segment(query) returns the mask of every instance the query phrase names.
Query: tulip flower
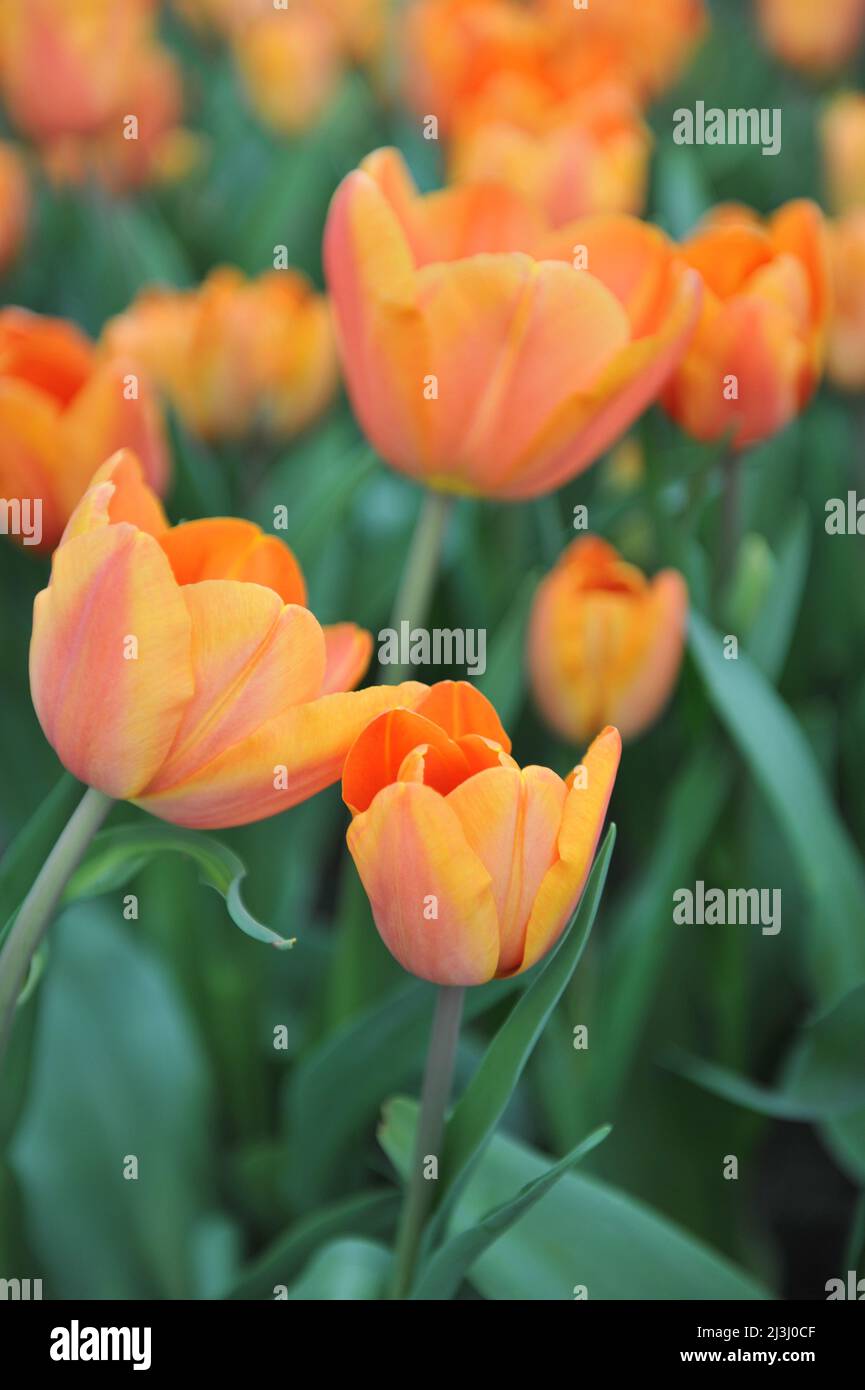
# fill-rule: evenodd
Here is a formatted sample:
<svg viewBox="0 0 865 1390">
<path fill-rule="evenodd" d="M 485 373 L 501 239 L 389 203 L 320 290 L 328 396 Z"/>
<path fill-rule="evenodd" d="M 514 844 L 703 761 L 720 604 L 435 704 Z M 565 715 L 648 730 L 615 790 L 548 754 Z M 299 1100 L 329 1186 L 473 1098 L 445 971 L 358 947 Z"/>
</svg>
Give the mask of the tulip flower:
<svg viewBox="0 0 865 1390">
<path fill-rule="evenodd" d="M 353 816 L 347 842 L 371 904 L 376 926 L 386 946 L 408 972 L 441 985 L 472 985 L 527 970 L 554 946 L 578 903 L 597 846 L 620 757 L 620 737 L 614 728 L 605 729 L 588 750 L 584 764 L 565 780 L 545 767 L 520 768 L 510 755 L 510 742 L 491 704 L 468 683 L 439 682 L 410 709 L 392 709 L 372 721 L 349 750 L 343 773 L 343 797 Z"/>
<path fill-rule="evenodd" d="M 832 207 L 838 214 L 865 207 L 865 94 L 850 92 L 836 97 L 825 109 L 820 126 L 821 142 L 826 182 Z"/>
<path fill-rule="evenodd" d="M 370 156 L 343 181 L 335 194 L 325 232 L 324 257 L 348 390 L 361 426 L 382 457 L 397 469 L 441 491 L 522 499 L 550 492 L 589 466 L 653 400 L 687 346 L 699 311 L 700 277 L 679 264 L 674 248 L 660 231 L 628 217 L 589 217 L 553 231 L 545 227 L 538 212 L 516 194 L 498 186 L 463 186 L 420 197 L 396 151 L 383 149 Z"/>
<path fill-rule="evenodd" d="M 160 412 L 138 363 L 127 356 L 106 356 L 71 323 L 16 308 L 0 309 L 0 494 L 6 499 L 25 499 L 39 503 L 41 511 L 40 549 L 52 549 L 97 467 L 119 447 L 132 447 L 139 456 L 149 483 L 161 493 L 167 481 L 168 461 Z"/>
<path fill-rule="evenodd" d="M 705 286 L 702 310 L 696 333 L 661 398 L 664 406 L 686 432 L 701 441 L 729 437 L 733 448 L 739 450 L 778 432 L 805 407 L 819 381 L 823 362 L 829 307 L 828 259 L 823 218 L 815 204 L 802 200 L 788 203 L 764 223 L 746 208 L 721 208 L 681 247 L 685 261 L 701 273 Z"/>
<path fill-rule="evenodd" d="M 189 428 L 206 439 L 239 438 L 259 428 L 278 438 L 296 433 L 320 413 L 334 392 L 338 372 L 327 300 L 314 292 L 300 272 L 275 270 L 250 281 L 231 266 L 214 269 L 196 290 L 148 289 L 106 326 L 105 341 L 111 351 L 133 356 L 144 364 Z"/>
<path fill-rule="evenodd" d="M 829 244 L 833 291 L 833 309 L 830 321 L 827 358 L 827 375 L 836 386 L 849 391 L 862 391 L 865 387 L 865 207 L 847 214 L 829 225 Z"/>
<path fill-rule="evenodd" d="M 18 253 L 25 234 L 31 201 L 28 179 L 23 162 L 13 145 L 0 141 L 0 275 L 6 270 Z"/>
<path fill-rule="evenodd" d="M 306 129 L 316 121 L 332 98 L 341 74 L 340 56 L 335 33 L 326 17 L 308 5 L 279 12 L 270 7 L 270 14 L 238 29 L 232 43 L 249 102 L 263 122 L 279 132 L 294 134 Z"/>
<path fill-rule="evenodd" d="M 452 177 L 458 182 L 500 182 L 539 205 L 553 227 L 590 213 L 607 212 L 640 213 L 645 200 L 651 137 L 627 89 L 612 83 L 598 84 L 561 100 L 542 83 L 527 79 L 507 77 L 487 84 L 483 96 L 459 111 L 455 126 L 450 164 Z"/>
<path fill-rule="evenodd" d="M 666 569 L 650 581 L 636 568 L 622 560 L 613 547 L 599 538 L 588 536 L 574 540 L 539 586 L 533 602 L 528 639 L 528 664 L 536 703 L 550 726 L 570 743 L 582 744 L 610 722 L 618 727 L 624 740 L 635 738 L 655 722 L 670 697 L 681 666 L 688 606 L 687 586 L 678 571 Z"/>
<path fill-rule="evenodd" d="M 98 471 L 71 518 L 53 558 L 50 584 L 36 597 L 30 658 L 31 692 L 41 727 L 61 761 L 76 777 L 110 797 L 129 800 L 161 818 L 188 827 L 215 828 L 254 822 L 299 803 L 339 778 L 346 751 L 369 720 L 390 706 L 411 704 L 425 689 L 416 683 L 352 692 L 370 662 L 372 637 L 348 622 L 323 629 L 307 607 L 304 579 L 289 548 L 248 521 L 220 517 L 169 527 L 157 497 L 145 484 L 135 455 L 121 450 Z"/>
<path fill-rule="evenodd" d="M 861 40 L 865 26 L 865 0 L 832 0 L 831 4 L 816 3 L 812 0 L 759 0 L 758 18 L 766 46 L 785 64 L 815 76 L 821 76 L 834 72 L 849 61 Z"/>
</svg>

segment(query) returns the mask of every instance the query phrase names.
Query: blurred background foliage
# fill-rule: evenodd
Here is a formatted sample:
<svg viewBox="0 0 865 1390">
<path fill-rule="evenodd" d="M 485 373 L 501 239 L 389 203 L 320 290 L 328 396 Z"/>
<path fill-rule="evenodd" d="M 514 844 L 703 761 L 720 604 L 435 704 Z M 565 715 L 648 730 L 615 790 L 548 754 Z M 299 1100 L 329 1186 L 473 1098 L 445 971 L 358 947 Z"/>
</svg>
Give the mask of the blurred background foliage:
<svg viewBox="0 0 865 1390">
<path fill-rule="evenodd" d="M 537 1151 L 560 1157 L 596 1124 L 613 1122 L 612 1136 L 479 1260 L 462 1292 L 496 1298 L 568 1296 L 579 1281 L 600 1297 L 823 1297 L 825 1280 L 860 1264 L 865 1163 L 865 888 L 857 847 L 865 843 L 865 559 L 861 536 L 826 536 L 825 501 L 865 487 L 861 401 L 824 388 L 802 418 L 744 458 L 744 540 L 723 611 L 710 598 L 719 509 L 719 449 L 690 442 L 654 408 L 636 428 L 642 463 L 634 474 L 615 453 L 554 496 L 519 506 L 465 500 L 455 510 L 429 625 L 487 627 L 490 666 L 479 684 L 496 704 L 521 760 L 567 770 L 576 756 L 544 730 L 527 696 L 522 646 L 533 587 L 571 537 L 574 505 L 586 503 L 591 525 L 643 568 L 681 567 L 700 615 L 675 699 L 657 727 L 626 750 L 611 810 L 619 831 L 605 899 L 588 949 L 510 1102 L 502 1132 L 466 1192 L 457 1219 L 467 1225 L 539 1171 Z M 46 975 L 22 1011 L 0 1103 L 0 1274 L 43 1277 L 47 1294 L 62 1297 L 272 1297 L 274 1284 L 297 1284 L 296 1297 L 368 1296 L 396 1216 L 392 1166 L 404 1161 L 411 1107 L 400 1101 L 375 1137 L 382 1103 L 395 1093 L 417 1094 L 434 989 L 407 978 L 384 951 L 344 845 L 345 811 L 335 788 L 278 818 L 219 836 L 243 857 L 250 909 L 298 946 L 282 955 L 239 934 L 193 864 L 170 855 L 145 864 L 132 882 L 141 916 L 125 922 L 118 891 L 67 908 L 51 935 Z M 93 334 L 147 284 L 192 285 L 219 263 L 269 270 L 275 243 L 321 286 L 320 234 L 335 184 L 374 146 L 396 143 L 424 188 L 442 180 L 438 147 L 358 69 L 348 71 L 319 122 L 294 139 L 267 131 L 247 106 L 229 53 L 166 10 L 163 38 L 183 64 L 187 123 L 202 136 L 207 157 L 177 185 L 118 198 L 91 186 L 56 190 L 41 181 L 26 252 L 1 282 L 3 301 L 74 319 Z M 311 605 L 323 623 L 349 617 L 376 632 L 386 624 L 421 494 L 374 459 L 344 399 L 289 447 L 265 446 L 253 469 L 243 447 L 203 445 L 172 424 L 176 480 L 167 506 L 174 519 L 232 510 L 269 526 L 276 503 L 289 507 L 288 539 L 308 576 Z M 828 89 L 781 67 L 757 40 L 749 5 L 726 0 L 712 7 L 712 33 L 681 80 L 648 113 L 655 138 L 648 216 L 679 237 L 715 202 L 732 197 L 766 211 L 799 194 L 823 199 L 815 122 Z M 37 810 L 44 835 L 62 824 L 73 794 L 39 729 L 28 697 L 27 654 L 32 602 L 48 563 L 7 544 L 0 551 L 2 689 L 0 835 L 7 846 Z M 672 891 L 699 878 L 712 885 L 782 888 L 783 929 L 777 938 L 747 928 L 673 928 Z M 670 137 L 673 109 L 702 99 L 708 105 L 782 107 L 783 154 L 769 159 L 753 146 L 675 147 Z M 462 1086 L 523 982 L 473 990 L 458 1061 Z M 712 628 L 739 634 L 742 655 L 734 678 L 721 661 Z M 28 850 L 20 839 L 0 874 L 7 905 Z M 122 1179 L 125 1154 L 139 1156 L 139 1181 Z M 739 1156 L 739 1181 L 723 1180 L 724 1155 Z M 573 1049 L 576 1024 L 589 1025 L 589 1050 Z M 274 1029 L 285 1026 L 288 1047 L 274 1049 Z M 814 1039 L 813 1012 L 831 1011 Z"/>
</svg>

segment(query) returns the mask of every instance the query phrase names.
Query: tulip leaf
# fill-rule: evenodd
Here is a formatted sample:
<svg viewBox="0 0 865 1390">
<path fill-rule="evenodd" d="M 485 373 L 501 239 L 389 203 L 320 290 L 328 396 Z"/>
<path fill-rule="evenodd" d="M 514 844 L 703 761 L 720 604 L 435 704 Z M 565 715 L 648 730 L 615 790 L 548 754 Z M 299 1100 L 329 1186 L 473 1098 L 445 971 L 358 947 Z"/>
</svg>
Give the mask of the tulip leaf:
<svg viewBox="0 0 865 1390">
<path fill-rule="evenodd" d="M 865 980 L 865 874 L 846 829 L 835 810 L 813 752 L 791 712 L 746 653 L 739 649 L 737 659 L 724 659 L 722 638 L 700 614 L 692 612 L 690 620 L 690 647 L 716 712 L 746 759 L 788 839 L 812 899 L 813 942 L 811 954 L 818 996 L 827 1004 L 835 1000 L 854 982 Z"/>
<path fill-rule="evenodd" d="M 777 1090 L 755 1084 L 721 1067 L 684 1054 L 676 1054 L 671 1062 L 675 1070 L 722 1097 L 759 1113 L 794 1120 L 813 1121 L 846 1115 L 865 1106 L 865 984 L 859 984 L 843 996 L 835 1006 L 821 1013 L 806 1025 L 783 1069 L 783 1078 Z"/>
<path fill-rule="evenodd" d="M 524 1185 L 515 1196 L 501 1203 L 488 1213 L 475 1225 L 453 1236 L 433 1254 L 422 1273 L 412 1298 L 419 1300 L 446 1300 L 453 1297 L 470 1268 L 490 1246 L 552 1188 L 561 1177 L 600 1144 L 611 1133 L 611 1126 L 607 1125 L 597 1129 L 545 1172 Z"/>
<path fill-rule="evenodd" d="M 130 881 L 153 856 L 166 852 L 181 853 L 196 863 L 202 883 L 222 894 L 232 921 L 245 933 L 257 940 L 284 950 L 294 944 L 294 939 L 283 938 L 260 922 L 248 910 L 241 899 L 241 883 L 247 871 L 238 855 L 222 843 L 205 834 L 157 822 L 143 822 L 101 832 L 95 837 L 87 854 L 68 885 L 64 900 L 68 902 L 99 895 L 120 888 Z"/>
<path fill-rule="evenodd" d="M 331 1242 L 317 1253 L 303 1274 L 287 1292 L 287 1299 L 302 1301 L 373 1301 L 384 1297 L 391 1263 L 391 1252 L 383 1245 L 367 1240 L 347 1238 Z"/>
<path fill-rule="evenodd" d="M 758 1300 L 771 1296 L 753 1277 L 644 1203 L 600 1179 L 568 1171 L 478 1257 L 468 1273 L 471 1284 L 487 1299 L 561 1301 L 586 1296 L 592 1300 Z M 519 1190 L 544 1176 L 551 1164 L 548 1157 L 502 1133 L 494 1136 L 472 1172 L 453 1213 L 451 1235 L 472 1228 Z M 405 1175 L 411 1162 L 418 1108 L 414 1101 L 399 1097 L 387 1105 L 379 1140 L 398 1172 Z"/>
<path fill-rule="evenodd" d="M 237 1300 L 271 1299 L 274 1295 L 274 1287 L 296 1277 L 318 1249 L 330 1242 L 348 1236 L 384 1237 L 392 1230 L 398 1214 L 399 1198 L 394 1191 L 372 1191 L 342 1199 L 317 1210 L 300 1220 L 259 1255 L 249 1267 L 242 1271 L 226 1297 Z"/>
<path fill-rule="evenodd" d="M 446 1126 L 439 1193 L 439 1220 L 443 1218 L 445 1204 L 453 1201 L 504 1112 L 543 1029 L 567 985 L 586 945 L 602 896 L 615 839 L 615 825 L 610 826 L 572 920 L 559 945 L 524 992 L 493 1039 L 470 1082 L 454 1108 Z"/>
</svg>

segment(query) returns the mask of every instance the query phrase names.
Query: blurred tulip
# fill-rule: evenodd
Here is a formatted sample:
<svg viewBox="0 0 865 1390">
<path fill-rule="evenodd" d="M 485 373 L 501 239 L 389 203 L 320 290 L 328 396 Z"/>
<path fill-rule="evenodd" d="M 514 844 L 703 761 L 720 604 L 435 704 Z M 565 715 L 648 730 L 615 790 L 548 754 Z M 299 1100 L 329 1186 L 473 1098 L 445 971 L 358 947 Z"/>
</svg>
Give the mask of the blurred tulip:
<svg viewBox="0 0 865 1390">
<path fill-rule="evenodd" d="M 825 110 L 820 126 L 825 178 L 831 204 L 836 212 L 841 213 L 865 206 L 865 94 L 853 92 L 837 96 Z"/>
<path fill-rule="evenodd" d="M 325 232 L 324 257 L 348 390 L 362 427 L 381 456 L 394 467 L 442 491 L 523 499 L 551 491 L 584 469 L 626 429 L 656 395 L 685 348 L 699 310 L 699 277 L 681 267 L 668 240 L 656 229 L 628 217 L 587 218 L 550 232 L 530 205 L 502 186 L 463 186 L 419 197 L 397 152 L 384 149 L 373 154 L 342 182 L 334 197 Z"/>
<path fill-rule="evenodd" d="M 624 83 L 641 103 L 650 99 L 673 81 L 706 27 L 706 11 L 703 0 L 594 0 L 585 9 L 577 10 L 572 0 L 537 0 L 528 6 L 519 0 L 418 0 L 408 8 L 405 23 L 405 90 L 407 99 L 419 113 L 435 115 L 443 132 L 449 133 L 463 105 L 484 96 L 489 83 L 506 77 L 538 79 L 565 100 L 581 88 L 603 82 Z"/>
<path fill-rule="evenodd" d="M 865 207 L 847 214 L 829 225 L 829 246 L 833 291 L 833 311 L 830 321 L 827 360 L 827 375 L 836 386 L 849 391 L 862 391 L 865 387 Z"/>
<path fill-rule="evenodd" d="M 14 124 L 38 146 L 50 178 L 59 183 L 96 180 L 113 191 L 124 191 L 186 170 L 198 144 L 181 127 L 182 85 L 179 67 L 157 38 L 155 0 L 13 0 L 5 0 L 6 7 L 0 14 L 0 89 Z"/>
<path fill-rule="evenodd" d="M 23 161 L 13 145 L 0 141 L 0 273 L 4 272 L 17 255 L 25 234 L 31 202 L 29 182 Z"/>
<path fill-rule="evenodd" d="M 827 5 L 811 0 L 759 0 L 758 13 L 761 30 L 767 47 L 783 62 L 793 67 L 818 76 L 833 72 L 850 62 L 862 38 L 865 27 L 865 0 L 832 0 Z"/>
<path fill-rule="evenodd" d="M 39 499 L 42 516 L 41 550 L 51 550 L 99 464 L 118 448 L 129 446 L 139 454 L 149 482 L 160 492 L 165 488 L 169 466 L 160 411 L 137 362 L 127 356 L 106 356 L 71 323 L 16 308 L 0 310 L 0 494 L 6 499 Z"/>
<path fill-rule="evenodd" d="M 275 130 L 286 133 L 300 133 L 314 123 L 331 100 L 341 73 L 340 57 L 334 28 L 322 14 L 308 7 L 276 12 L 271 5 L 269 15 L 238 29 L 233 39 L 234 49 L 249 101 L 260 118 Z"/>
<path fill-rule="evenodd" d="M 582 744 L 608 723 L 615 723 L 625 740 L 636 737 L 656 721 L 669 698 L 677 678 L 682 659 L 688 603 L 686 582 L 676 570 L 665 570 L 649 581 L 637 568 L 623 561 L 613 547 L 599 538 L 588 536 L 574 540 L 539 586 L 532 606 L 528 644 L 528 662 L 536 703 L 551 727 L 570 743 Z"/>
<path fill-rule="evenodd" d="M 508 77 L 488 83 L 483 96 L 460 112 L 455 125 L 451 162 L 451 175 L 460 182 L 500 181 L 539 205 L 553 227 L 587 214 L 613 212 L 639 213 L 645 202 L 651 135 L 626 89 L 609 83 L 588 88 L 565 100 L 552 97 L 544 85 L 529 79 Z"/>
<path fill-rule="evenodd" d="M 666 409 L 688 434 L 703 441 L 728 437 L 737 450 L 755 443 L 782 429 L 807 404 L 819 380 L 823 362 L 829 310 L 828 262 L 824 221 L 816 204 L 802 200 L 788 203 L 764 223 L 745 208 L 720 208 L 681 249 L 686 261 L 702 273 L 705 286 L 702 311 L 696 333 L 661 399 Z"/>
<path fill-rule="evenodd" d="M 248 521 L 227 518 L 205 519 L 170 528 L 155 494 L 145 485 L 135 455 L 121 450 L 96 473 L 53 556 L 50 585 L 36 597 L 30 659 L 31 693 L 43 731 L 63 763 L 76 777 L 112 797 L 131 800 L 158 817 L 187 826 L 210 828 L 254 822 L 299 803 L 339 778 L 347 749 L 370 719 L 389 707 L 414 703 L 426 688 L 415 683 L 351 693 L 369 664 L 372 637 L 348 622 L 323 630 L 307 607 L 304 579 L 289 548 Z"/>
<path fill-rule="evenodd" d="M 145 290 L 125 312 L 107 324 L 104 338 L 112 351 L 132 356 L 143 363 L 191 430 L 208 439 L 241 437 L 259 428 L 276 437 L 291 436 L 316 417 L 329 401 L 337 383 L 337 363 L 328 306 L 324 297 L 315 293 L 301 274 L 288 270 L 272 271 L 250 281 L 232 267 L 214 269 L 197 289 L 183 291 L 155 289 Z"/>
<path fill-rule="evenodd" d="M 346 839 L 371 905 L 377 929 L 389 950 L 408 972 L 442 985 L 472 985 L 527 970 L 554 946 L 576 907 L 592 863 L 618 768 L 621 743 L 616 729 L 606 729 L 589 748 L 584 765 L 564 780 L 547 768 L 532 766 L 521 770 L 509 754 L 510 742 L 491 704 L 468 683 L 442 682 L 432 687 L 411 710 L 398 708 L 376 718 L 361 734 L 346 757 L 342 796 L 354 816 Z"/>
</svg>

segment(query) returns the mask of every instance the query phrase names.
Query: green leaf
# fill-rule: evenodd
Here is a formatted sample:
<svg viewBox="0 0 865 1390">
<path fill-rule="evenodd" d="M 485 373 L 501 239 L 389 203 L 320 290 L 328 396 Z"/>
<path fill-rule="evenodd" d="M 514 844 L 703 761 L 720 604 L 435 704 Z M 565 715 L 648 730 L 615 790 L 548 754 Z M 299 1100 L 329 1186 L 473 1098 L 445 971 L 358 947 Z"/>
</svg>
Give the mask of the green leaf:
<svg viewBox="0 0 865 1390">
<path fill-rule="evenodd" d="M 11 1158 L 22 1191 L 39 1271 L 49 1278 L 53 1296 L 60 1298 L 185 1298 L 195 1292 L 189 1245 L 197 1224 L 213 1199 L 214 1147 L 209 1076 L 196 1037 L 160 964 L 103 904 L 67 909 L 52 931 L 53 966 L 40 995 L 34 1065 L 27 1106 L 13 1141 Z M 138 1159 L 137 1179 L 123 1176 L 129 1156 Z"/>
<path fill-rule="evenodd" d="M 759 1113 L 796 1120 L 819 1120 L 842 1116 L 865 1106 L 865 983 L 853 988 L 832 1008 L 823 1012 L 808 1023 L 783 1069 L 782 1080 L 777 1090 L 757 1085 L 713 1064 L 683 1055 L 674 1061 L 674 1068 L 714 1093 Z"/>
<path fill-rule="evenodd" d="M 179 853 L 193 860 L 198 869 L 201 882 L 222 894 L 233 922 L 250 937 L 281 949 L 290 948 L 295 940 L 283 938 L 260 922 L 246 909 L 241 897 L 241 883 L 247 871 L 238 855 L 211 836 L 148 820 L 135 824 L 101 832 L 95 837 L 87 854 L 67 886 L 64 901 L 71 902 L 116 890 L 130 881 L 151 858 L 165 852 Z"/>
<path fill-rule="evenodd" d="M 489 661 L 486 672 L 476 682 L 479 688 L 495 706 L 505 727 L 513 725 L 520 711 L 525 693 L 527 667 L 524 654 L 528 619 L 539 576 L 534 573 L 526 577 L 493 636 Z"/>
<path fill-rule="evenodd" d="M 240 1300 L 272 1299 L 275 1285 L 286 1284 L 294 1278 L 319 1248 L 339 1237 L 364 1235 L 369 1237 L 386 1236 L 393 1229 L 399 1209 L 399 1197 L 395 1192 L 375 1191 L 343 1199 L 309 1214 L 273 1243 L 241 1274 L 227 1297 Z"/>
<path fill-rule="evenodd" d="M 585 1286 L 590 1300 L 754 1300 L 771 1296 L 751 1276 L 643 1203 L 601 1180 L 578 1173 L 567 1173 L 473 1263 L 469 1280 L 486 1298 L 498 1300 L 572 1300 L 577 1286 Z M 501 1133 L 493 1138 L 476 1166 L 458 1202 L 451 1225 L 452 1232 L 461 1232 L 478 1225 L 491 1210 L 508 1201 L 514 1192 L 543 1177 L 550 1167 L 548 1157 Z M 394 1166 L 404 1175 L 411 1162 L 418 1105 L 400 1098 L 389 1104 L 381 1141 Z"/>
<path fill-rule="evenodd" d="M 442 1212 L 446 1201 L 452 1200 L 501 1118 L 540 1035 L 570 979 L 584 949 L 600 903 L 615 839 L 615 827 L 611 825 L 599 852 L 575 914 L 558 947 L 520 998 L 493 1040 L 450 1117 L 445 1132 L 438 1198 Z"/>
<path fill-rule="evenodd" d="M 723 659 L 723 638 L 697 613 L 690 614 L 690 647 L 715 710 L 742 752 L 784 830 L 813 901 L 811 957 L 817 995 L 826 1004 L 834 1002 L 852 983 L 865 979 L 865 874 L 847 831 L 836 812 L 813 753 L 793 715 L 745 652 L 740 650 L 736 660 Z"/>
<path fill-rule="evenodd" d="M 771 680 L 778 680 L 786 660 L 800 607 L 808 570 L 810 543 L 808 513 L 801 505 L 795 512 L 778 548 L 777 561 L 766 597 L 747 636 L 748 651 L 753 661 Z"/>
<path fill-rule="evenodd" d="M 341 1239 L 333 1242 L 318 1253 L 302 1276 L 288 1292 L 288 1300 L 315 1301 L 369 1301 L 384 1297 L 391 1261 L 390 1250 L 379 1244 L 361 1239 Z"/>
<path fill-rule="evenodd" d="M 478 1258 L 507 1230 L 550 1190 L 560 1177 L 600 1144 L 611 1131 L 611 1126 L 603 1126 L 595 1131 L 543 1174 L 524 1185 L 516 1195 L 488 1212 L 478 1224 L 454 1236 L 434 1253 L 422 1273 L 413 1297 L 419 1300 L 447 1300 L 453 1297 L 464 1277 Z"/>
</svg>

